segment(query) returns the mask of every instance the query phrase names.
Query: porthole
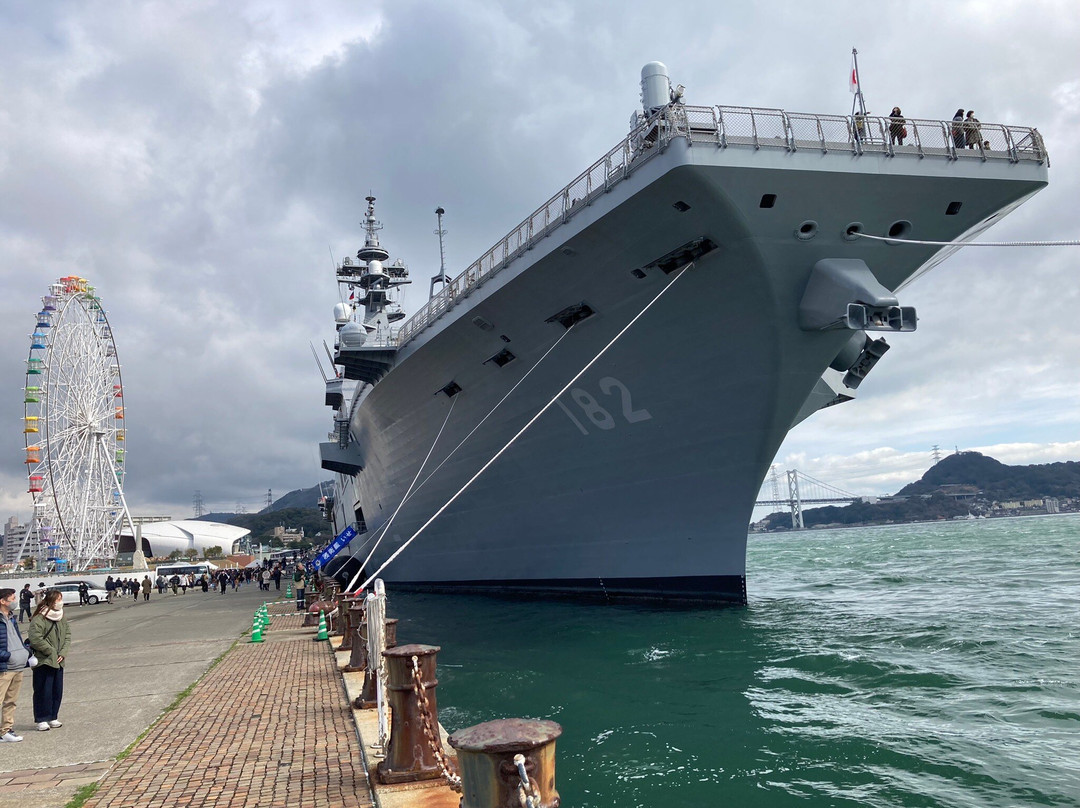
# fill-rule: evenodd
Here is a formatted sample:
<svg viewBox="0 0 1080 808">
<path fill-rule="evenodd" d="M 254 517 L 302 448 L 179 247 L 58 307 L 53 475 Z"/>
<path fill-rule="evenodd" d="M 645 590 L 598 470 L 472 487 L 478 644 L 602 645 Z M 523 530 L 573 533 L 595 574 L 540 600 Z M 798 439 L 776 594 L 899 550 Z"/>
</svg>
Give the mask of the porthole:
<svg viewBox="0 0 1080 808">
<path fill-rule="evenodd" d="M 808 240 L 813 238 L 817 234 L 818 228 L 817 222 L 810 220 L 806 220 L 797 229 L 795 235 L 801 240 Z"/>
<path fill-rule="evenodd" d="M 912 226 L 911 221 L 902 220 L 898 220 L 891 225 L 888 231 L 888 237 L 897 239 L 904 238 L 911 232 Z"/>
</svg>

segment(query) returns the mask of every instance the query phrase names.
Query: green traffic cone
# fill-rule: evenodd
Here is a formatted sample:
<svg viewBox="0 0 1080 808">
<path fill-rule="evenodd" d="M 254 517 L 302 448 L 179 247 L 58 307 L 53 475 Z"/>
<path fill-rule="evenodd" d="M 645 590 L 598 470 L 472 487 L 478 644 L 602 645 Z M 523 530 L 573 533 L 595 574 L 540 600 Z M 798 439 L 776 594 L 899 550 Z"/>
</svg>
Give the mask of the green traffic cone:
<svg viewBox="0 0 1080 808">
<path fill-rule="evenodd" d="M 328 640 L 329 638 L 324 612 L 320 610 L 320 619 L 318 629 L 317 640 Z"/>
<path fill-rule="evenodd" d="M 293 594 L 291 584 L 287 585 L 286 595 L 286 599 L 291 599 L 293 598 Z"/>
<path fill-rule="evenodd" d="M 263 643 L 262 627 L 257 621 L 253 625 L 250 643 Z"/>
</svg>

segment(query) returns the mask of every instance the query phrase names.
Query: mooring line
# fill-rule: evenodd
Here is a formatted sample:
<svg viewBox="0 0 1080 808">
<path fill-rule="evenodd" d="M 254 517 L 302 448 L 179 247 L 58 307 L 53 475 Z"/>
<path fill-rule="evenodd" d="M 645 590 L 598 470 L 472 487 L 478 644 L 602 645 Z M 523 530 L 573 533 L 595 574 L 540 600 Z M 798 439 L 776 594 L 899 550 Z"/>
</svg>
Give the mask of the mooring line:
<svg viewBox="0 0 1080 808">
<path fill-rule="evenodd" d="M 934 246 L 981 247 L 1039 247 L 1062 246 L 1080 246 L 1080 240 L 1058 241 L 1027 241 L 1005 242 L 968 242 L 916 240 L 878 236 L 856 231 L 849 234 L 856 237 L 898 244 L 904 244 Z"/>
<path fill-rule="evenodd" d="M 688 270 L 695 266 L 693 261 L 678 270 L 674 276 L 640 312 L 609 341 L 599 353 L 595 356 L 564 385 L 552 399 L 546 404 L 441 507 L 407 540 L 362 584 L 361 588 L 365 588 L 376 578 L 443 512 L 537 420 L 586 372 L 609 350 L 611 346 L 649 310 L 675 283 Z"/>
</svg>

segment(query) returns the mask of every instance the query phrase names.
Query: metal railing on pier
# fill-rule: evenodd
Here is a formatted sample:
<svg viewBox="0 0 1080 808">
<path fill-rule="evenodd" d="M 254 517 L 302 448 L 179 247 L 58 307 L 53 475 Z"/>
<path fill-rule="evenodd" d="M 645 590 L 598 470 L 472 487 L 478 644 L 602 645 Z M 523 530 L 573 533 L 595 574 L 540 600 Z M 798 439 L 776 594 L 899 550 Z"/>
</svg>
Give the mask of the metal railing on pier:
<svg viewBox="0 0 1080 808">
<path fill-rule="evenodd" d="M 845 152 L 855 155 L 882 154 L 894 157 L 995 160 L 1049 162 L 1041 134 L 1033 128 L 975 122 L 902 119 L 903 123 L 888 117 L 823 115 L 744 107 L 702 107 L 670 105 L 646 120 L 456 277 L 385 341 L 386 346 L 400 347 L 438 319 L 472 291 L 628 176 L 665 148 L 673 139 L 684 138 L 689 145 L 710 144 L 717 148 L 781 149 L 786 151 Z"/>
</svg>

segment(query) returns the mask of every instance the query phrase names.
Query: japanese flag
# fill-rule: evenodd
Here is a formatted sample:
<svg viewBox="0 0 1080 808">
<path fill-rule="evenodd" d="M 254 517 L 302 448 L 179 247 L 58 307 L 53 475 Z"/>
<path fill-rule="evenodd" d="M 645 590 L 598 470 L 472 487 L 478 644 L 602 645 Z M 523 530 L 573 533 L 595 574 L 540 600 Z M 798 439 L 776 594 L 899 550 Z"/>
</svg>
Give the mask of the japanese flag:
<svg viewBox="0 0 1080 808">
<path fill-rule="evenodd" d="M 857 71 L 854 60 L 854 56 L 853 55 L 851 68 L 849 74 L 849 91 L 854 94 L 854 93 L 858 92 L 859 86 Z"/>
</svg>

